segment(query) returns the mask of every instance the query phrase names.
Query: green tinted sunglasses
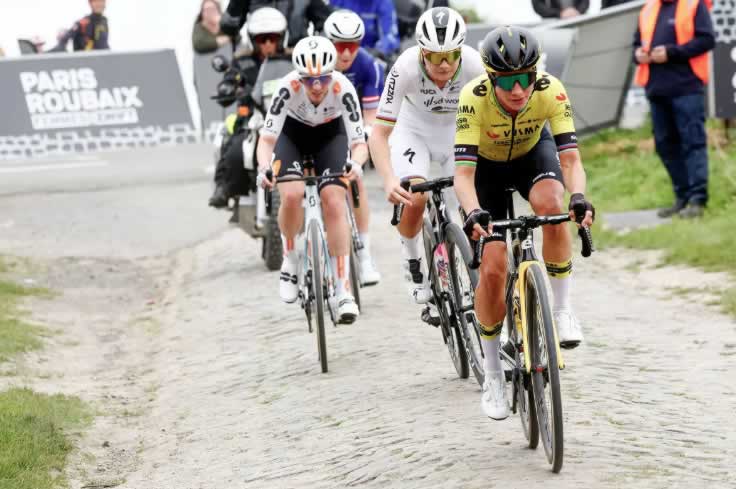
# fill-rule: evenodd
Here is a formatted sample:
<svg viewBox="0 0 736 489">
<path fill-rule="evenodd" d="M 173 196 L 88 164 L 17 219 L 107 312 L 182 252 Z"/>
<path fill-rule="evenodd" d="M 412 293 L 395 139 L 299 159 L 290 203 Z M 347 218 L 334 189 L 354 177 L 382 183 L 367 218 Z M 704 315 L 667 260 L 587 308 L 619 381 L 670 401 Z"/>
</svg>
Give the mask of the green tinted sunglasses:
<svg viewBox="0 0 736 489">
<path fill-rule="evenodd" d="M 527 72 L 507 75 L 490 74 L 490 81 L 495 85 L 506 91 L 511 91 L 516 83 L 519 83 L 522 89 L 526 89 L 536 81 L 536 71 Z"/>
<path fill-rule="evenodd" d="M 450 64 L 458 60 L 461 56 L 462 50 L 459 48 L 451 51 L 439 52 L 423 52 L 422 54 L 424 58 L 434 65 L 439 65 L 445 60 Z"/>
</svg>

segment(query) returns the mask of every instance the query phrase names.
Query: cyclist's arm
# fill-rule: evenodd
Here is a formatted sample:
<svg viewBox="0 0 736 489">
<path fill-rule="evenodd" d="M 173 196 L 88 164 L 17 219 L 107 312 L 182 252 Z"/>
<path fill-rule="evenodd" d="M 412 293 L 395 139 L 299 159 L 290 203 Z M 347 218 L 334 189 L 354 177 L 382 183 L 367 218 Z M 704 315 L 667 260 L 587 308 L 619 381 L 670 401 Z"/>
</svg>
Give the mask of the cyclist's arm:
<svg viewBox="0 0 736 489">
<path fill-rule="evenodd" d="M 378 123 L 373 126 L 369 141 L 370 152 L 373 163 L 385 183 L 395 177 L 392 167 L 390 156 L 389 137 L 393 130 L 393 127 Z"/>
<path fill-rule="evenodd" d="M 557 79 L 550 77 L 552 83 L 549 87 L 550 96 L 546 99 L 549 105 L 548 117 L 559 155 L 561 168 L 566 188 L 570 193 L 585 193 L 586 183 L 586 177 L 578 147 L 578 141 L 573 121 L 573 112 L 572 105 L 562 84 Z"/>
<path fill-rule="evenodd" d="M 566 151 L 559 154 L 563 177 L 567 191 L 571 194 L 580 193 L 584 194 L 586 189 L 586 176 L 579 150 L 574 150 Z"/>
<path fill-rule="evenodd" d="M 456 117 L 455 150 L 455 168 L 454 189 L 462 208 L 467 214 L 480 207 L 475 188 L 475 176 L 478 154 L 478 148 L 480 137 L 481 120 L 478 116 L 482 109 L 474 107 L 474 103 L 482 98 L 473 93 L 473 89 L 477 84 L 475 79 L 464 87 L 460 95 Z"/>
<path fill-rule="evenodd" d="M 412 83 L 407 79 L 409 76 L 408 72 L 400 73 L 400 67 L 408 65 L 403 54 L 396 62 L 387 76 L 382 92 L 369 142 L 369 146 L 372 160 L 383 180 L 385 185 L 396 179 L 392 167 L 388 140 L 396 123 L 406 91 L 406 87 Z M 409 61 L 417 62 L 413 58 Z"/>
<path fill-rule="evenodd" d="M 363 111 L 363 115 L 364 125 L 367 126 L 371 126 L 374 124 L 376 117 L 377 109 L 366 109 L 364 110 Z"/>
<path fill-rule="evenodd" d="M 258 140 L 256 154 L 258 165 L 258 171 L 261 172 L 269 168 L 271 164 L 274 147 L 275 147 L 276 139 L 273 135 L 267 134 L 261 134 Z"/>
<path fill-rule="evenodd" d="M 351 82 L 345 77 L 340 77 L 340 83 L 334 85 L 340 87 L 337 95 L 342 105 L 341 109 L 343 122 L 347 135 L 352 159 L 362 165 L 368 160 L 368 151 L 365 139 L 363 120 L 361 116 L 361 110 L 357 93 Z"/>
</svg>

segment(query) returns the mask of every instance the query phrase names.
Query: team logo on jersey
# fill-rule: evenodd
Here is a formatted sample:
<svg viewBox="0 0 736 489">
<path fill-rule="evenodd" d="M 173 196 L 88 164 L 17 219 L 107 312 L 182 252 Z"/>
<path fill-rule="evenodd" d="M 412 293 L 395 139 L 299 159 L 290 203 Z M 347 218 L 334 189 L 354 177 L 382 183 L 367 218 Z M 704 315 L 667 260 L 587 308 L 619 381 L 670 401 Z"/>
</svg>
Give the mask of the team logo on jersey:
<svg viewBox="0 0 736 489">
<path fill-rule="evenodd" d="M 563 101 L 567 100 L 567 97 L 565 93 L 561 93 L 556 96 L 555 95 L 555 99 L 559 101 Z"/>
<path fill-rule="evenodd" d="M 547 76 L 541 76 L 543 77 L 537 79 L 535 83 L 535 91 L 541 91 L 545 90 L 550 86 L 551 82 Z"/>
<path fill-rule="evenodd" d="M 458 107 L 458 113 L 476 114 L 473 106 L 463 105 L 462 105 Z"/>
<path fill-rule="evenodd" d="M 485 132 L 488 137 L 495 140 L 496 138 L 497 140 L 500 136 L 500 134 L 495 133 L 491 131 L 487 131 Z"/>
<path fill-rule="evenodd" d="M 473 94 L 479 97 L 483 97 L 487 95 L 488 88 L 482 81 L 480 84 L 473 88 Z"/>
<path fill-rule="evenodd" d="M 396 78 L 397 77 L 393 76 L 393 70 L 392 72 L 392 76 L 389 81 L 387 86 L 386 99 L 386 103 L 388 104 L 392 104 L 394 99 L 395 90 Z"/>
<path fill-rule="evenodd" d="M 447 8 L 437 8 L 434 17 L 434 23 L 437 28 L 446 28 L 448 23 L 449 17 L 449 13 Z"/>
<path fill-rule="evenodd" d="M 407 156 L 410 163 L 411 164 L 413 164 L 413 158 L 415 155 L 417 153 L 410 148 L 408 148 L 403 154 L 403 156 Z"/>
</svg>

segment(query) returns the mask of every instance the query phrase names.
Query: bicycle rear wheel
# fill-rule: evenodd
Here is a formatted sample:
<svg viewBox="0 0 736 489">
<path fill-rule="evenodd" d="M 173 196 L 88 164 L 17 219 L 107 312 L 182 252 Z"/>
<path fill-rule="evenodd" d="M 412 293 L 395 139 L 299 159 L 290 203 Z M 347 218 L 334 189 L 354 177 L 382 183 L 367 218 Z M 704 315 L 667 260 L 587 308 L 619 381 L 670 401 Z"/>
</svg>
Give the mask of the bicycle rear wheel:
<svg viewBox="0 0 736 489">
<path fill-rule="evenodd" d="M 429 220 L 425 216 L 423 226 L 423 237 L 427 267 L 432 291 L 432 296 L 440 318 L 440 328 L 452 362 L 459 377 L 464 379 L 469 377 L 469 371 L 466 351 L 458 323 L 455 304 L 451 288 L 446 295 L 435 265 L 434 250 L 437 245 L 434 240 L 432 226 Z M 450 263 L 443 264 L 448 269 L 444 272 L 449 274 Z"/>
<path fill-rule="evenodd" d="M 540 433 L 547 458 L 555 473 L 560 472 L 563 461 L 563 421 L 558 360 L 555 342 L 554 327 L 544 276 L 541 266 L 535 262 L 526 269 L 526 303 L 521 306 L 526 307 L 529 345 L 531 358 L 531 372 L 535 406 Z"/>
<path fill-rule="evenodd" d="M 474 310 L 474 296 L 478 281 L 478 271 L 468 267 L 472 260 L 472 251 L 466 236 L 459 226 L 454 223 L 449 223 L 445 229 L 446 241 L 448 248 L 449 268 L 452 292 L 454 296 L 454 309 L 462 335 L 468 364 L 480 386 L 484 383 L 483 354 L 480 338 L 478 323 Z"/>
<path fill-rule="evenodd" d="M 324 261 L 329 258 L 322 255 L 323 248 L 321 232 L 317 222 L 312 222 L 309 227 L 309 260 L 311 268 L 312 277 L 312 291 L 314 295 L 314 299 L 316 322 L 316 331 L 318 351 L 318 355 L 322 372 L 325 373 L 328 371 L 328 366 L 326 340 L 324 314 L 325 316 L 325 300 L 323 284 L 325 277 L 323 277 Z"/>
</svg>

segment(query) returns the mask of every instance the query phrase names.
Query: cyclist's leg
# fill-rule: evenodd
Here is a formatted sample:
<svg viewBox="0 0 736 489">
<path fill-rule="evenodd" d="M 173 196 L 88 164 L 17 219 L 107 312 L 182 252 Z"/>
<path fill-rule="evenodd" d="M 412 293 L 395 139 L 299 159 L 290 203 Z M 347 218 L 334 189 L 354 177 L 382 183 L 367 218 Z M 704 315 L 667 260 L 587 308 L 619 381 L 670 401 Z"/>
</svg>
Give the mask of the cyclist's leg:
<svg viewBox="0 0 736 489">
<path fill-rule="evenodd" d="M 409 285 L 409 291 L 416 303 L 427 303 L 430 298 L 430 290 L 426 271 L 422 264 L 422 259 L 424 251 L 421 234 L 424 211 L 428 196 L 424 194 L 412 194 L 412 204 L 404 208 L 398 229 L 402 245 L 402 251 L 406 272 L 405 277 Z M 390 138 L 391 158 L 394 173 L 401 179 L 410 179 L 415 182 L 427 179 L 429 173 L 430 153 L 427 144 L 424 139 L 412 131 L 396 126 Z"/>
<path fill-rule="evenodd" d="M 280 198 L 280 204 L 278 217 L 279 227 L 281 231 L 284 256 L 281 269 L 280 280 L 280 297 L 286 302 L 292 302 L 296 300 L 298 293 L 297 281 L 298 255 L 295 245 L 295 239 L 302 227 L 304 218 L 302 204 L 304 192 L 304 182 L 284 182 L 277 185 Z M 280 178 L 290 176 L 297 177 L 302 175 L 301 154 L 296 144 L 289 135 L 282 132 L 275 145 L 272 166 L 275 176 Z"/>
<path fill-rule="evenodd" d="M 363 244 L 363 248 L 358 252 L 358 258 L 360 262 L 361 276 L 360 278 L 363 285 L 376 285 L 380 280 L 380 274 L 376 268 L 371 252 L 371 241 L 369 232 L 370 220 L 370 207 L 363 179 L 362 178 L 357 181 L 359 194 L 361 199 L 359 208 L 354 208 L 354 213 L 361 243 Z"/>
<path fill-rule="evenodd" d="M 582 339 L 580 328 L 572 312 L 570 301 L 570 294 L 572 263 L 572 239 L 566 224 L 543 226 L 543 254 L 553 294 L 553 312 L 557 325 L 561 343 L 565 346 L 577 346 Z M 564 213 L 564 184 L 556 146 L 550 134 L 545 130 L 538 144 L 524 158 L 519 167 L 517 187 L 524 198 L 528 199 L 535 214 L 544 215 Z"/>
<path fill-rule="evenodd" d="M 508 405 L 505 387 L 505 378 L 500 358 L 500 336 L 506 312 L 505 291 L 507 268 L 507 255 L 505 234 L 493 233 L 488 243 L 484 246 L 479 276 L 479 281 L 475 293 L 475 313 L 481 328 L 480 334 L 484 357 L 484 367 L 485 379 L 481 402 L 482 408 L 486 415 L 495 419 L 503 419 L 508 416 Z M 492 220 L 504 219 L 507 215 L 505 190 L 508 180 L 508 165 L 479 158 L 476 173 L 476 191 L 480 206 L 491 214 Z"/>
</svg>

